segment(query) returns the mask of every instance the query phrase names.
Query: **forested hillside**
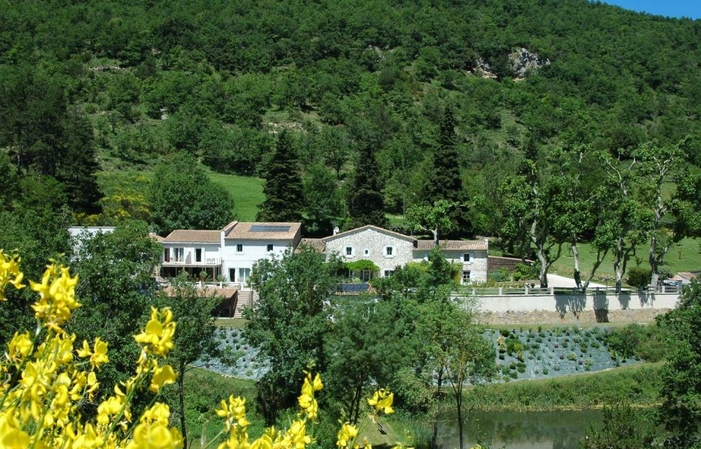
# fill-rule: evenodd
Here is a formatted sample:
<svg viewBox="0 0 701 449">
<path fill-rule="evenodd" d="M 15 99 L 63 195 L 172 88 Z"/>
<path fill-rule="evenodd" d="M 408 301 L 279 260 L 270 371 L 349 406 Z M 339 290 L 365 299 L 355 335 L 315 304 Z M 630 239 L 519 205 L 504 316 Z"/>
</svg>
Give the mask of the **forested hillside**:
<svg viewBox="0 0 701 449">
<path fill-rule="evenodd" d="M 303 213 L 307 234 L 327 235 L 334 224 L 343 228 L 373 219 L 384 225 L 384 214 L 404 215 L 408 208 L 448 200 L 453 208 L 451 234 L 500 236 L 508 253 L 537 255 L 545 266 L 560 242 L 595 241 L 624 262 L 631 255 L 625 251 L 643 241 L 669 241 L 698 233 L 701 89 L 701 21 L 665 19 L 585 0 L 373 0 L 101 1 L 29 0 L 4 4 L 0 11 L 0 161 L 9 187 L 3 189 L 6 210 L 33 209 L 36 202 L 56 209 L 68 204 L 75 221 L 109 224 L 133 217 L 152 220 L 148 178 L 133 176 L 125 185 L 98 185 L 96 175 L 121 171 L 150 173 L 173 154 L 185 151 L 216 172 L 266 177 L 279 132 L 286 128 L 295 165 L 289 170 L 303 179 Z M 435 186 L 459 186 L 448 196 Z"/>
</svg>

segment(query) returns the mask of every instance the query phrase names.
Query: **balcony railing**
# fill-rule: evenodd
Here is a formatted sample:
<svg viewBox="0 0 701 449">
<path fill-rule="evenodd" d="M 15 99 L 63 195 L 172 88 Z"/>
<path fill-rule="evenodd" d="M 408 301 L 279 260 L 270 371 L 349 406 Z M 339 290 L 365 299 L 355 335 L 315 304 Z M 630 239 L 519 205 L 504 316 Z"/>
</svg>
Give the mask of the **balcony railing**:
<svg viewBox="0 0 701 449">
<path fill-rule="evenodd" d="M 209 267 L 221 266 L 221 258 L 204 258 L 200 261 L 193 261 L 192 255 L 189 255 L 183 259 L 179 259 L 172 258 L 168 261 L 162 261 L 162 266 L 186 266 Z"/>
</svg>

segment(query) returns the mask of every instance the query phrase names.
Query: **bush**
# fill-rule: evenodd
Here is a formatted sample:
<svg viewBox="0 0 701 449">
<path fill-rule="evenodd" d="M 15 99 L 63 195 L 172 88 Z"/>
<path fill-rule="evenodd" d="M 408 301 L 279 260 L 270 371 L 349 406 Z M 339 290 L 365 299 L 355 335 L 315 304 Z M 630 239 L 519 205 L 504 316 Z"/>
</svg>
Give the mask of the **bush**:
<svg viewBox="0 0 701 449">
<path fill-rule="evenodd" d="M 629 269 L 626 279 L 627 284 L 633 287 L 641 288 L 646 286 L 650 283 L 651 275 L 651 269 L 638 266 Z"/>
<path fill-rule="evenodd" d="M 510 280 L 511 276 L 509 270 L 505 268 L 500 268 L 500 269 L 489 274 L 489 280 L 497 283 L 502 282 L 507 282 Z"/>
</svg>

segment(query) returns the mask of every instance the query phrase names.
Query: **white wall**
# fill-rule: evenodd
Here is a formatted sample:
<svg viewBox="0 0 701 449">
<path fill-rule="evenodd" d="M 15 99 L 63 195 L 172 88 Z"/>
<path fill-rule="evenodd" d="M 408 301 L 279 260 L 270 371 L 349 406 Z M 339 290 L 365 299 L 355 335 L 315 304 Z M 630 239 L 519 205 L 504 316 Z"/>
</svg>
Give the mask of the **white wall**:
<svg viewBox="0 0 701 449">
<path fill-rule="evenodd" d="M 488 274 L 488 259 L 486 250 L 473 250 L 447 251 L 443 250 L 441 254 L 450 262 L 462 265 L 462 271 L 470 271 L 470 283 L 482 283 L 487 282 Z M 430 251 L 414 251 L 414 261 L 419 262 L 428 258 Z M 470 261 L 465 263 L 462 256 L 467 253 L 470 254 Z"/>
<path fill-rule="evenodd" d="M 163 250 L 162 259 L 164 263 L 169 264 L 184 263 L 186 262 L 191 265 L 198 265 L 203 264 L 211 265 L 218 264 L 221 259 L 219 246 L 218 244 L 190 243 L 176 243 L 168 242 L 163 244 Z M 183 248 L 183 258 L 181 262 L 175 262 L 175 248 Z M 196 249 L 198 248 L 202 249 L 202 258 L 201 262 L 196 262 Z M 164 257 L 166 248 L 170 248 L 170 262 L 165 262 Z"/>
<path fill-rule="evenodd" d="M 250 270 L 257 261 L 261 259 L 271 259 L 273 256 L 281 258 L 285 251 L 292 246 L 292 241 L 283 241 L 277 240 L 265 241 L 225 239 L 221 252 L 222 256 L 222 272 L 225 278 L 232 282 L 244 282 L 246 279 L 239 279 L 239 269 L 242 268 Z M 231 279 L 230 272 L 231 268 L 235 270 L 236 275 L 235 279 Z M 239 244 L 243 245 L 243 252 L 237 252 L 237 246 Z M 268 253 L 267 248 L 269 244 L 273 244 L 273 251 Z"/>
<path fill-rule="evenodd" d="M 567 312 L 605 309 L 610 310 L 646 309 L 670 309 L 675 308 L 679 297 L 678 293 L 663 294 L 659 293 L 624 293 L 617 295 L 613 293 L 607 294 L 602 292 L 597 294 L 592 292 L 585 295 L 564 294 L 548 295 L 526 295 L 474 297 L 477 302 L 477 307 L 484 312 L 521 312 L 544 311 L 568 313 Z"/>
</svg>

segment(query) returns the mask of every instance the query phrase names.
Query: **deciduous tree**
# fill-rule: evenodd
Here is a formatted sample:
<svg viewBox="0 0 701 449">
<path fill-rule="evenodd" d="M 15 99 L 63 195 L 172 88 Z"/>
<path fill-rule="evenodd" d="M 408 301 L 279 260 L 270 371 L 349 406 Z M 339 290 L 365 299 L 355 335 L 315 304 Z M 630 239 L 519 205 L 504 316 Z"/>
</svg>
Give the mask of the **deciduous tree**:
<svg viewBox="0 0 701 449">
<path fill-rule="evenodd" d="M 178 153 L 170 160 L 160 164 L 156 168 L 153 182 L 148 192 L 148 198 L 151 208 L 151 216 L 154 224 L 159 234 L 166 235 L 175 229 L 219 229 L 233 220 L 234 201 L 223 187 L 210 181 L 203 169 L 199 166 L 195 158 L 186 153 Z"/>
<path fill-rule="evenodd" d="M 336 274 L 340 267 L 333 261 L 326 263 L 323 256 L 304 246 L 297 252 L 288 252 L 279 259 L 262 259 L 254 267 L 250 283 L 258 293 L 260 298 L 252 307 L 244 311 L 244 316 L 248 321 L 243 334 L 249 343 L 260 348 L 261 354 L 269 359 L 271 370 L 258 382 L 258 396 L 260 409 L 268 424 L 273 424 L 279 411 L 294 405 L 297 387 L 304 375 L 303 371 L 313 365 L 315 370 L 324 372 L 328 363 L 328 355 L 325 351 L 323 342 L 332 325 L 328 301 L 337 288 Z"/>
</svg>

